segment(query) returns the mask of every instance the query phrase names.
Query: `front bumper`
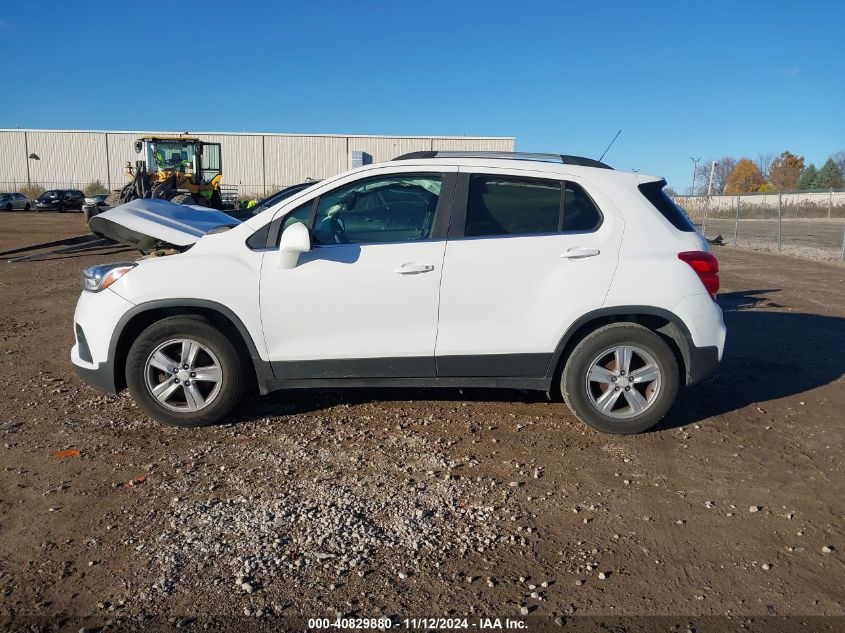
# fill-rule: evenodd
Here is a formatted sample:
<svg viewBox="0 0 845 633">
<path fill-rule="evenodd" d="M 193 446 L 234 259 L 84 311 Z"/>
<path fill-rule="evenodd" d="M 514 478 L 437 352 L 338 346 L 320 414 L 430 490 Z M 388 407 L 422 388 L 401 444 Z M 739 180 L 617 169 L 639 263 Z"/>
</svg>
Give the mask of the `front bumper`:
<svg viewBox="0 0 845 633">
<path fill-rule="evenodd" d="M 84 382 L 98 390 L 111 394 L 118 394 L 115 381 L 115 374 L 113 365 L 109 362 L 99 363 L 95 368 L 90 368 L 74 363 L 74 369 L 77 374 Z"/>
<path fill-rule="evenodd" d="M 121 319 L 134 305 L 109 289 L 96 293 L 82 291 L 80 295 L 74 316 L 75 343 L 71 351 L 71 360 L 78 375 L 86 382 L 97 389 L 110 393 L 116 393 L 117 378 L 115 372 L 113 338 Z"/>
</svg>

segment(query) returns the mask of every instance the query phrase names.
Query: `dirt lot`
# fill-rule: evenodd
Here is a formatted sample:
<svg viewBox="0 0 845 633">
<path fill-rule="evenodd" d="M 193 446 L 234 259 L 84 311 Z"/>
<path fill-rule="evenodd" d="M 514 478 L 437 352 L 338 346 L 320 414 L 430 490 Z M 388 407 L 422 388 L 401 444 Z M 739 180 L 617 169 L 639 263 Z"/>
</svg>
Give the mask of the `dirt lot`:
<svg viewBox="0 0 845 633">
<path fill-rule="evenodd" d="M 717 379 L 685 392 L 659 431 L 624 438 L 596 433 L 575 420 L 565 407 L 523 392 L 354 390 L 296 391 L 246 401 L 230 425 L 198 430 L 169 429 L 145 418 L 128 397 L 99 395 L 77 380 L 68 359 L 80 267 L 121 257 L 107 254 L 15 265 L 0 262 L 0 604 L 6 629 L 143 626 L 152 629 L 293 626 L 296 617 L 454 616 L 520 618 L 525 607 L 530 628 L 600 626 L 619 616 L 667 616 L 657 620 L 620 620 L 627 631 L 637 622 L 665 631 L 714 630 L 798 622 L 776 616 L 820 616 L 808 630 L 836 630 L 845 625 L 845 471 L 841 454 L 845 438 L 845 266 L 722 248 L 722 303 L 729 329 L 727 354 Z M 79 215 L 0 214 L 0 249 L 78 233 Z M 79 456 L 53 457 L 62 450 L 79 450 Z"/>
</svg>

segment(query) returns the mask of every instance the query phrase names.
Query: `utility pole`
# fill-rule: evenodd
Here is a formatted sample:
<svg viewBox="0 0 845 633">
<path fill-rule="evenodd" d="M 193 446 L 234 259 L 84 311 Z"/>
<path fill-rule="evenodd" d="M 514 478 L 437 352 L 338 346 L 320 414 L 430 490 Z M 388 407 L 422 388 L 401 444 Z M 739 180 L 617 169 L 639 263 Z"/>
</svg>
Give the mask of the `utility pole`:
<svg viewBox="0 0 845 633">
<path fill-rule="evenodd" d="M 706 226 L 707 218 L 709 213 L 710 199 L 715 166 L 715 160 L 711 164 L 710 177 L 709 175 L 707 190 L 707 196 L 705 200 L 704 218 L 703 222 L 702 231 L 702 235 L 706 235 Z M 693 188 L 694 186 L 694 179 L 693 181 Z M 695 174 L 695 168 L 694 171 Z"/>
<path fill-rule="evenodd" d="M 712 184 L 714 176 L 715 168 L 715 161 L 712 161 L 711 166 L 710 174 L 708 182 L 707 194 L 708 198 L 709 198 L 711 194 Z"/>
<path fill-rule="evenodd" d="M 30 196 L 29 190 L 31 190 L 31 180 L 30 165 L 29 163 L 30 159 L 29 157 L 30 155 L 28 147 L 28 142 L 27 133 L 28 132 L 24 131 L 24 138 L 26 161 L 27 185 L 28 189 L 27 196 Z"/>
<path fill-rule="evenodd" d="M 697 165 L 699 161 L 700 163 L 701 158 L 695 158 L 690 155 L 690 159 L 694 162 L 694 167 L 691 187 L 690 188 L 690 194 L 691 196 L 695 194 L 695 190 L 694 188 L 695 184 L 695 180 L 697 169 Z"/>
</svg>

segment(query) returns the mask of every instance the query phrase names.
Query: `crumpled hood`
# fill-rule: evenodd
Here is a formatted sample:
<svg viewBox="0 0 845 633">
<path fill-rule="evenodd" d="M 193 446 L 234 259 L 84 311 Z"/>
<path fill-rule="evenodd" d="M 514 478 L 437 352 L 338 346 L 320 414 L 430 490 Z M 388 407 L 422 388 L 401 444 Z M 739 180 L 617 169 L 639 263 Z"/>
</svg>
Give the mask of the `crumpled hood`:
<svg viewBox="0 0 845 633">
<path fill-rule="evenodd" d="M 143 251 L 147 251 L 166 245 L 185 247 L 194 244 L 202 237 L 217 228 L 238 226 L 240 221 L 220 211 L 205 207 L 182 205 L 159 199 L 137 199 L 106 211 L 91 218 L 88 224 L 92 232 Z"/>
</svg>

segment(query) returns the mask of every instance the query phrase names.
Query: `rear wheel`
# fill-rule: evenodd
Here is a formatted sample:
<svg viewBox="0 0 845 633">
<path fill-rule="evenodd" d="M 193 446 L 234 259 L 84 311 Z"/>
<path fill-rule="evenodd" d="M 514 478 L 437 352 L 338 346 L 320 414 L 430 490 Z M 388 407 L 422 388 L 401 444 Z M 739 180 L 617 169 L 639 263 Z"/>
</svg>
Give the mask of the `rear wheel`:
<svg viewBox="0 0 845 633">
<path fill-rule="evenodd" d="M 177 316 L 167 318 L 152 324 L 141 333 L 130 348 L 126 363 L 126 380 L 133 397 L 140 407 L 153 418 L 169 425 L 184 427 L 196 427 L 209 425 L 221 420 L 231 413 L 241 400 L 246 390 L 248 374 L 242 357 L 229 339 L 203 316 Z"/>
<path fill-rule="evenodd" d="M 561 389 L 566 403 L 577 417 L 593 428 L 608 433 L 626 434 L 642 432 L 657 424 L 668 411 L 675 399 L 679 385 L 679 368 L 673 352 L 660 336 L 644 327 L 633 323 L 616 323 L 602 327 L 586 336 L 575 348 L 568 359 L 561 380 Z"/>
<path fill-rule="evenodd" d="M 8 211 L 12 211 L 12 206 L 11 204 L 7 204 L 5 207 L 5 210 Z"/>
</svg>

